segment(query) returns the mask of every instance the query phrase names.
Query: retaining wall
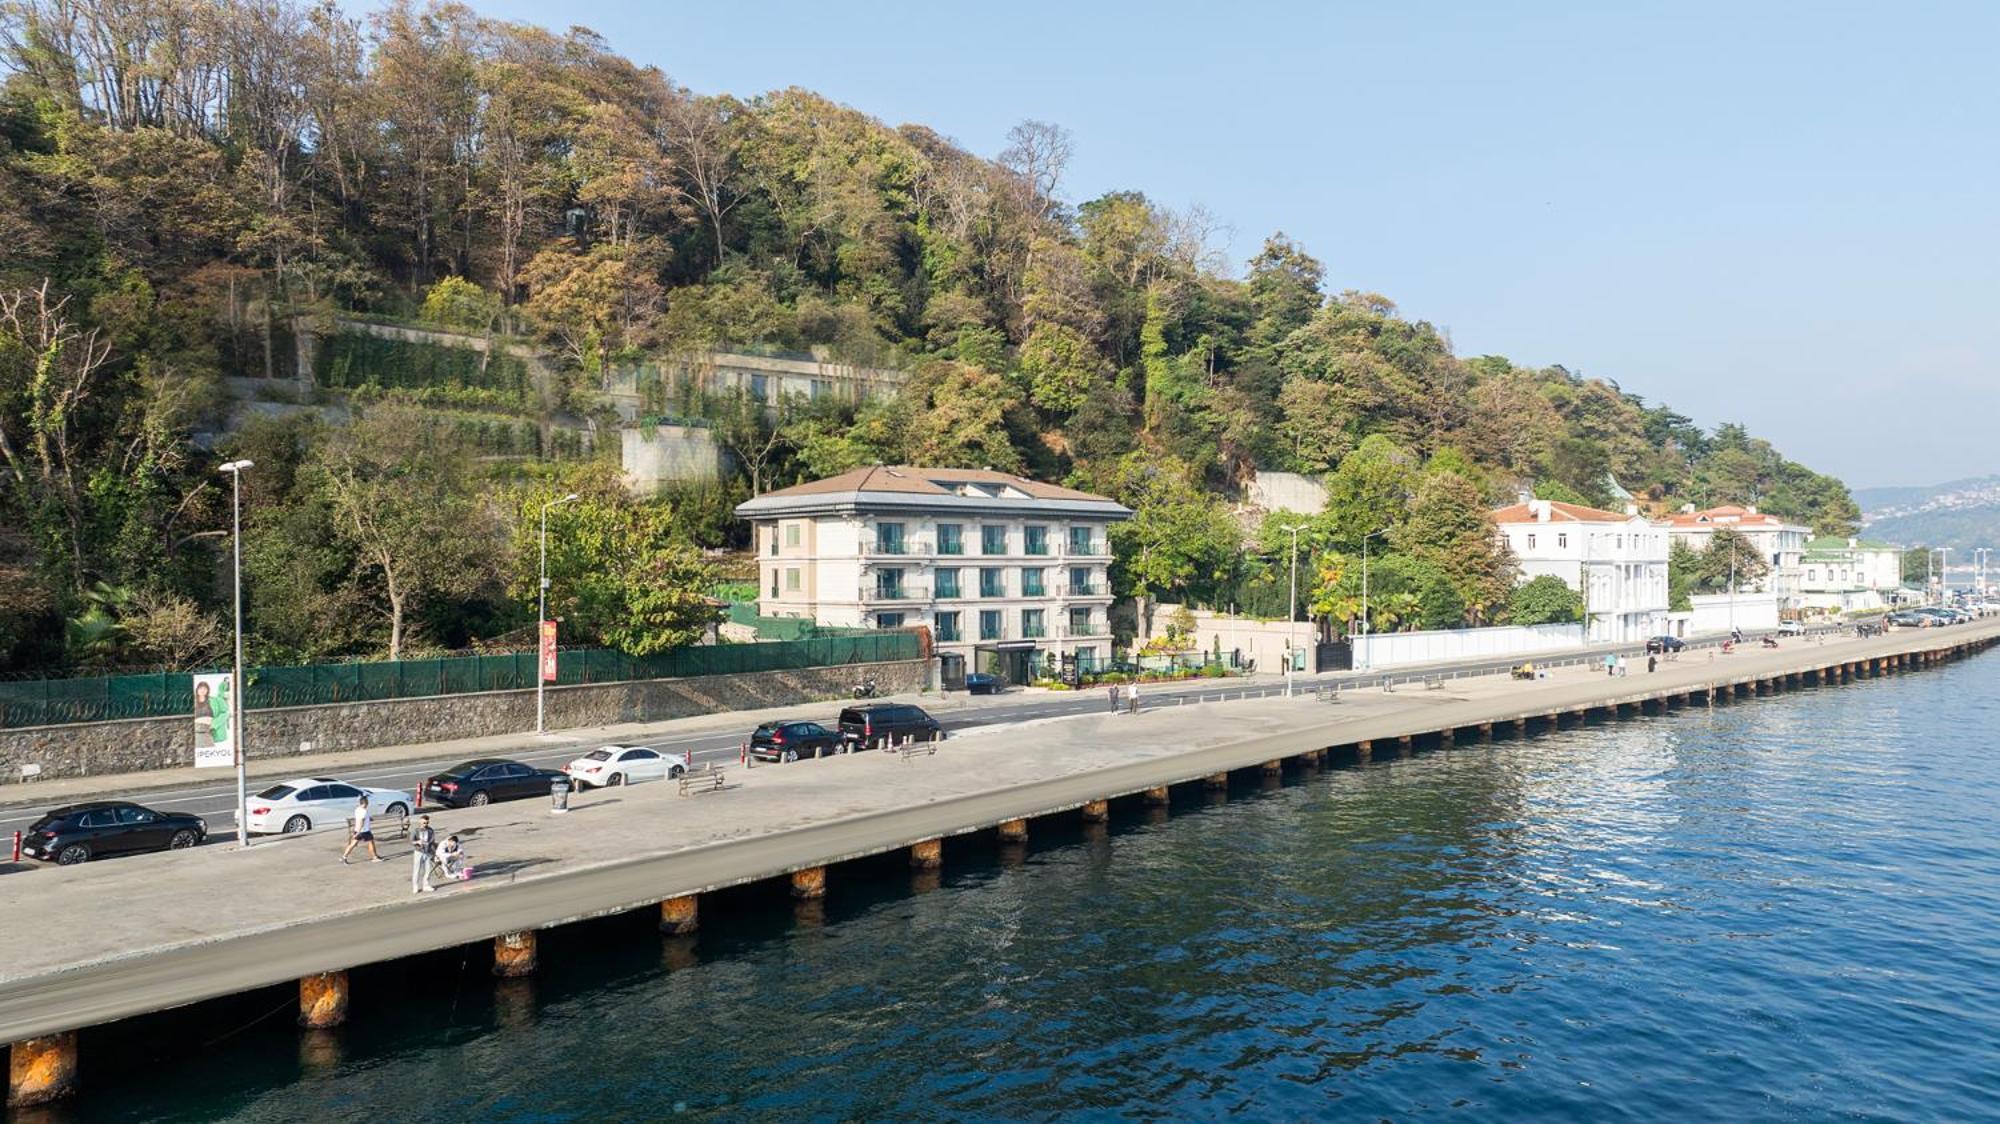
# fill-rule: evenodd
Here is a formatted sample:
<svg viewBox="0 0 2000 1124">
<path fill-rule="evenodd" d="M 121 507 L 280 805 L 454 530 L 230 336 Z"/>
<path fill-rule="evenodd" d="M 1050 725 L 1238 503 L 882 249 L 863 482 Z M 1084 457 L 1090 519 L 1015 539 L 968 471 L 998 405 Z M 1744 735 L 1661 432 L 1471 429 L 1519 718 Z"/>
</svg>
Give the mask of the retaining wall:
<svg viewBox="0 0 2000 1124">
<path fill-rule="evenodd" d="M 562 729 L 665 720 L 704 714 L 829 700 L 845 696 L 857 680 L 871 675 L 884 693 L 911 693 L 927 686 L 928 660 L 883 663 L 548 688 L 546 694 L 547 728 Z M 533 731 L 535 723 L 535 691 L 517 690 L 250 711 L 245 717 L 245 741 L 252 759 Z M 185 767 L 193 764 L 194 717 L 146 719 L 0 730 L 0 785 L 23 780 L 23 767 L 39 766 L 39 779 L 74 777 Z"/>
</svg>

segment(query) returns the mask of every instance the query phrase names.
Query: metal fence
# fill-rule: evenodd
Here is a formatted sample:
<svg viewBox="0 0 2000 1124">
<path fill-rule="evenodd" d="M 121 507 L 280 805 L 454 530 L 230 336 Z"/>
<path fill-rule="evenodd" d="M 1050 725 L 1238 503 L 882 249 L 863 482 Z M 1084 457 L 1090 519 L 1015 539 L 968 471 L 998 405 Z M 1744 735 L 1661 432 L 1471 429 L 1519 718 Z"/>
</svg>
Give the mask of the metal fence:
<svg viewBox="0 0 2000 1124">
<path fill-rule="evenodd" d="M 448 695 L 533 688 L 536 680 L 536 652 L 451 657 L 426 659 L 245 669 L 247 710 Z M 568 649 L 560 654 L 556 686 L 763 672 L 918 659 L 922 652 L 915 632 L 889 631 L 768 643 L 684 647 L 644 657 L 597 649 Z M 192 681 L 189 673 L 160 673 L 0 683 L 0 729 L 112 720 L 193 715 Z"/>
</svg>

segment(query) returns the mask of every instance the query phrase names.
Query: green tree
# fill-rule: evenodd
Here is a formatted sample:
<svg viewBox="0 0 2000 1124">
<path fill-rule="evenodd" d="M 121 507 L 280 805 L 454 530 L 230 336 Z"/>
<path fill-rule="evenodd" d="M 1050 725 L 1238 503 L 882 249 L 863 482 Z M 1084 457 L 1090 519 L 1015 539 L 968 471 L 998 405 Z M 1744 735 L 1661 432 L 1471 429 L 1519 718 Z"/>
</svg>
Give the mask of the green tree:
<svg viewBox="0 0 2000 1124">
<path fill-rule="evenodd" d="M 487 333 L 498 321 L 501 311 L 499 300 L 476 284 L 462 277 L 449 276 L 432 285 L 427 291 L 420 315 L 423 319 L 432 323 L 475 333 Z"/>
<path fill-rule="evenodd" d="M 1540 575 L 1514 589 L 1508 605 L 1509 623 L 1521 625 L 1576 623 L 1583 619 L 1584 606 L 1581 594 L 1554 575 Z"/>
<path fill-rule="evenodd" d="M 1671 537 L 1669 545 L 1668 572 L 1669 596 L 1669 611 L 1685 612 L 1692 610 L 1691 595 L 1696 591 L 1703 564 L 1701 553 L 1682 539 Z"/>
<path fill-rule="evenodd" d="M 1390 533 L 1391 542 L 1400 551 L 1431 566 L 1446 576 L 1474 626 L 1486 623 L 1499 608 L 1509 603 L 1517 567 L 1473 482 L 1451 470 L 1427 473 L 1418 487 L 1406 519 Z"/>
<path fill-rule="evenodd" d="M 1712 532 L 1706 548 L 1700 552 L 1698 565 L 1695 571 L 1695 586 L 1705 592 L 1730 590 L 1732 577 L 1737 590 L 1752 586 L 1769 572 L 1769 563 L 1753 543 L 1745 536 L 1731 528 L 1718 526 Z"/>
<path fill-rule="evenodd" d="M 1328 500 L 1326 511 L 1333 524 L 1333 542 L 1343 550 L 1359 551 L 1362 537 L 1395 526 L 1405 518 L 1418 478 L 1409 455 L 1391 440 L 1379 434 L 1367 437 L 1327 480 Z"/>
<path fill-rule="evenodd" d="M 1110 539 L 1117 563 L 1112 570 L 1120 593 L 1139 599 L 1142 618 L 1146 601 L 1157 598 L 1206 602 L 1232 577 L 1240 559 L 1241 534 L 1225 509 L 1195 483 L 1185 466 L 1135 456 L 1122 466 L 1118 495 L 1135 513 L 1130 520 L 1111 526 Z"/>
</svg>

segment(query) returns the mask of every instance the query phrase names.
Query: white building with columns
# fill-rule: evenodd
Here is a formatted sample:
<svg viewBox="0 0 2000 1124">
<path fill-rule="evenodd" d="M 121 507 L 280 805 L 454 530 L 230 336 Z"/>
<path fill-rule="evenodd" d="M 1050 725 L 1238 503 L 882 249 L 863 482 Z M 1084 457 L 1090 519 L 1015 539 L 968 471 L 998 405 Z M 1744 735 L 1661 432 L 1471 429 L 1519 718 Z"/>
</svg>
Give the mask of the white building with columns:
<svg viewBox="0 0 2000 1124">
<path fill-rule="evenodd" d="M 942 682 L 950 684 L 969 671 L 997 672 L 1018 685 L 1069 656 L 1085 667 L 1107 664 L 1111 651 L 1108 527 L 1133 513 L 1109 498 L 992 471 L 875 466 L 767 493 L 737 506 L 737 515 L 753 523 L 760 578 L 759 612 L 765 616 L 803 617 L 828 626 L 890 628 L 927 625 L 933 634 Z"/>
<path fill-rule="evenodd" d="M 1775 594 L 1780 612 L 1795 609 L 1800 603 L 1804 556 L 1811 533 L 1810 529 L 1749 506 L 1727 505 L 1697 511 L 1690 504 L 1667 520 L 1668 535 L 1697 551 L 1706 551 L 1717 528 L 1729 528 L 1747 539 L 1767 563 L 1768 571 L 1762 578 L 1741 583 L 1741 590 Z"/>
<path fill-rule="evenodd" d="M 1667 531 L 1637 514 L 1636 508 L 1620 513 L 1556 501 L 1526 499 L 1491 513 L 1496 526 L 1519 563 L 1522 583 L 1544 575 L 1555 576 L 1583 594 L 1585 605 L 1585 638 L 1588 643 L 1622 643 L 1639 641 L 1665 632 L 1669 605 Z"/>
</svg>

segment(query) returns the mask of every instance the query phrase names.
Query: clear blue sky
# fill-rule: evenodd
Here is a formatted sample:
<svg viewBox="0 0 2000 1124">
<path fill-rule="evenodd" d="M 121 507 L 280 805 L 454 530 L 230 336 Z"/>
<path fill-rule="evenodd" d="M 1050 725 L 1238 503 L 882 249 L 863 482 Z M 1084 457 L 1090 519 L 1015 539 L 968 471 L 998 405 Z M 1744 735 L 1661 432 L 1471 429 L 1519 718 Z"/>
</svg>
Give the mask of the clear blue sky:
<svg viewBox="0 0 2000 1124">
<path fill-rule="evenodd" d="M 921 122 L 988 156 L 1021 118 L 1059 121 L 1076 135 L 1070 201 L 1132 187 L 1174 207 L 1200 201 L 1234 228 L 1230 257 L 1240 264 L 1270 231 L 1285 230 L 1327 263 L 1330 287 L 1371 289 L 1448 330 L 1460 355 L 1492 353 L 1604 377 L 1705 424 L 1740 420 L 1796 458 L 1858 486 L 1915 483 L 2000 471 L 1991 436 L 2000 419 L 2000 113 L 1996 65 L 2000 4 L 1431 3 L 1383 4 L 802 3 L 785 0 L 703 5 L 478 0 L 492 17 L 592 27 L 621 52 L 701 91 L 748 95 L 792 85 L 810 88 L 892 123 Z M 1888 420 L 1928 401 L 1932 411 L 1918 423 Z"/>
</svg>

